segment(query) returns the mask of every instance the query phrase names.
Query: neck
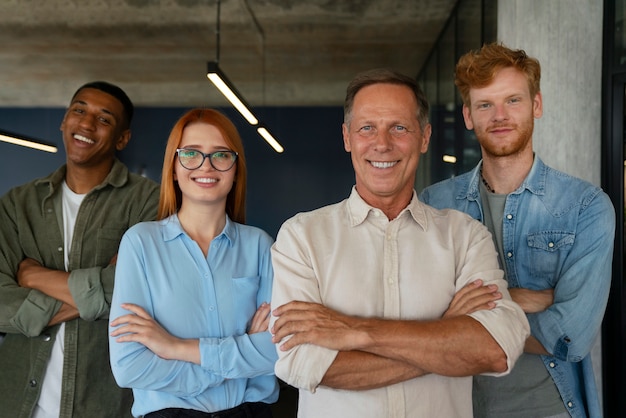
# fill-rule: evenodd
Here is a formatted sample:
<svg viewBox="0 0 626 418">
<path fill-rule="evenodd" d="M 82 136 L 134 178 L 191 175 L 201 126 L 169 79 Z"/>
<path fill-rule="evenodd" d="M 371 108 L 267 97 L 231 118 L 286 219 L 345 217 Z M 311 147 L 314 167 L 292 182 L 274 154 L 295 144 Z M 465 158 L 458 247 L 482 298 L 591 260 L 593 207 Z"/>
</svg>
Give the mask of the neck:
<svg viewBox="0 0 626 418">
<path fill-rule="evenodd" d="M 109 164 L 98 166 L 100 167 L 84 167 L 75 165 L 68 162 L 66 166 L 67 168 L 65 178 L 68 187 L 74 192 L 78 194 L 85 194 L 89 192 L 94 188 L 103 182 L 110 172 L 113 164 L 113 160 Z"/>
<path fill-rule="evenodd" d="M 178 213 L 178 217 L 181 224 L 186 233 L 204 249 L 205 245 L 208 249 L 208 244 L 218 235 L 222 232 L 226 223 L 226 215 L 224 207 L 206 206 L 201 207 L 186 205 L 183 199 L 183 203 Z"/>
<path fill-rule="evenodd" d="M 534 158 L 534 154 L 528 154 L 530 155 L 518 158 L 488 157 L 484 157 L 481 169 L 481 176 L 488 190 L 493 193 L 504 194 L 508 194 L 518 189 L 528 174 L 532 166 Z"/>
</svg>

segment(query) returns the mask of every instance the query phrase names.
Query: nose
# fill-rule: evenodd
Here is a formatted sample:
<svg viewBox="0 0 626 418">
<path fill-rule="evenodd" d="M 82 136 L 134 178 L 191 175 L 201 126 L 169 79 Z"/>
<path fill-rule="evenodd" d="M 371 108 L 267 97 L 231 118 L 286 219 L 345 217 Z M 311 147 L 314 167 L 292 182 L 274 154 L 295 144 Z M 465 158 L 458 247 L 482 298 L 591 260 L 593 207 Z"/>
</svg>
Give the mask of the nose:
<svg viewBox="0 0 626 418">
<path fill-rule="evenodd" d="M 93 130 L 95 126 L 96 116 L 92 115 L 88 113 L 86 113 L 80 118 L 79 125 L 85 129 L 89 130 Z"/>
<path fill-rule="evenodd" d="M 392 141 L 393 139 L 390 132 L 386 130 L 378 130 L 374 140 L 374 149 L 379 152 L 389 151 L 392 146 Z"/>
<path fill-rule="evenodd" d="M 495 105 L 494 108 L 493 120 L 496 121 L 500 121 L 507 120 L 508 118 L 508 113 L 505 106 L 503 105 Z"/>
<path fill-rule="evenodd" d="M 202 168 L 207 169 L 212 171 L 215 170 L 211 163 L 210 164 L 210 159 L 208 156 L 204 156 L 203 162 L 202 163 L 198 168 L 198 169 Z"/>
</svg>

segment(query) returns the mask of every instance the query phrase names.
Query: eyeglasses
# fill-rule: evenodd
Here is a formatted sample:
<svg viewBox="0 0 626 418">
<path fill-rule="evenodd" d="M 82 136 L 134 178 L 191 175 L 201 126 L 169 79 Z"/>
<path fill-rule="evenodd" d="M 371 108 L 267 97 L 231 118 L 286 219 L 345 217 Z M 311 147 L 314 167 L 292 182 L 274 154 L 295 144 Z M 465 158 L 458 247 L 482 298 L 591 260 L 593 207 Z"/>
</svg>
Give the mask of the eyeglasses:
<svg viewBox="0 0 626 418">
<path fill-rule="evenodd" d="M 211 153 L 204 153 L 198 150 L 181 148 L 176 150 L 180 164 L 185 168 L 189 170 L 194 170 L 200 168 L 204 162 L 206 158 L 208 158 L 211 166 L 216 170 L 222 172 L 230 170 L 234 165 L 238 157 L 238 153 L 234 151 L 218 151 Z"/>
</svg>

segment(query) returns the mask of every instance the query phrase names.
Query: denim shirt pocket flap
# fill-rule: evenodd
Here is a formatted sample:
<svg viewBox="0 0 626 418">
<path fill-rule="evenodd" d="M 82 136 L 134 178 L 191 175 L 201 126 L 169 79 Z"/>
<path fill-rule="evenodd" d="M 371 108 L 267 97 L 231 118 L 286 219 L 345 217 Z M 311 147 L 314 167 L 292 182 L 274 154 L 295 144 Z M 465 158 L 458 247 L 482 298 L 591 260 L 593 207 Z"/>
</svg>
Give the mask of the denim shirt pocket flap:
<svg viewBox="0 0 626 418">
<path fill-rule="evenodd" d="M 575 240 L 575 234 L 571 233 L 550 231 L 543 231 L 545 232 L 529 233 L 527 237 L 527 242 L 529 247 L 539 250 L 543 250 L 549 252 L 557 251 L 563 247 L 568 246 L 573 244 Z"/>
</svg>

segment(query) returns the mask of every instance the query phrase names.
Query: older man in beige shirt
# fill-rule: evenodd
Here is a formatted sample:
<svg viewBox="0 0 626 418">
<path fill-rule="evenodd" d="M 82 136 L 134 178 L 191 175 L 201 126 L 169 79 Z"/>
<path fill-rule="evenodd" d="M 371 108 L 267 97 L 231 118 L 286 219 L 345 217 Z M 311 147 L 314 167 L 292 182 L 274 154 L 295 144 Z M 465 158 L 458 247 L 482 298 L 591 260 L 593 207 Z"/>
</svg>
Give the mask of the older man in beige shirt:
<svg viewBox="0 0 626 418">
<path fill-rule="evenodd" d="M 272 253 L 275 273 L 272 328 L 279 355 L 275 374 L 300 389 L 298 417 L 472 417 L 471 374 L 507 374 L 522 351 L 529 327 L 523 311 L 510 299 L 489 231 L 482 225 L 457 211 L 439 211 L 418 201 L 413 187 L 419 156 L 427 150 L 431 128 L 427 121 L 428 103 L 414 80 L 388 70 L 375 70 L 358 75 L 348 87 L 343 130 L 345 148 L 351 155 L 357 182 L 348 200 L 291 218 L 281 227 Z"/>
</svg>

